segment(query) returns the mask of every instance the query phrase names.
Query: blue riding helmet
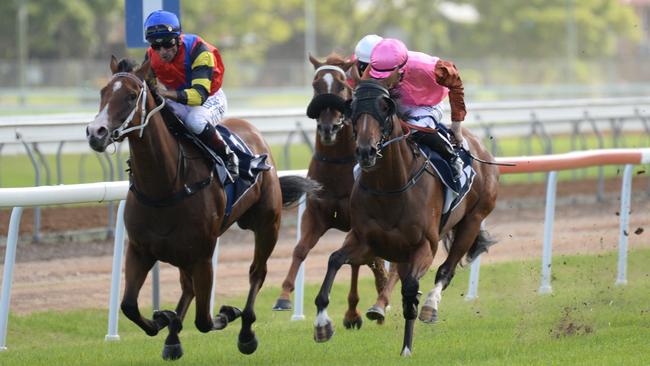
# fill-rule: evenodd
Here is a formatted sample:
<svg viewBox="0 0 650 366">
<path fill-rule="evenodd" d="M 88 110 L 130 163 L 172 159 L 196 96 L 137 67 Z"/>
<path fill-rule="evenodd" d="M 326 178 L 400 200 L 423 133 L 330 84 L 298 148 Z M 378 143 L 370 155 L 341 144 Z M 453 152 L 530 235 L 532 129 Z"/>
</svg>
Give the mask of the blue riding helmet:
<svg viewBox="0 0 650 366">
<path fill-rule="evenodd" d="M 147 41 L 151 43 L 155 42 L 159 42 L 165 39 L 175 38 L 181 35 L 181 25 L 177 16 L 173 13 L 162 10 L 157 10 L 149 14 L 144 24 L 145 32 L 145 37 Z"/>
</svg>

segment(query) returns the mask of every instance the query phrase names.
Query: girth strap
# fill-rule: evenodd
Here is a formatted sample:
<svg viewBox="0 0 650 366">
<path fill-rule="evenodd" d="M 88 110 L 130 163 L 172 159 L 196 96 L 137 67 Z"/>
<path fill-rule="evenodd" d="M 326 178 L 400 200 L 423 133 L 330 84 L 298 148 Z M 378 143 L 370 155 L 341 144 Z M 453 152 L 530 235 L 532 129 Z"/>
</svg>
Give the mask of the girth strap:
<svg viewBox="0 0 650 366">
<path fill-rule="evenodd" d="M 188 185 L 184 185 L 183 189 L 174 193 L 167 197 L 160 199 L 151 199 L 136 189 L 135 185 L 131 180 L 129 190 L 134 193 L 139 202 L 145 205 L 153 207 L 165 207 L 170 206 L 188 197 L 193 195 L 208 186 L 212 182 L 214 177 L 213 173 L 214 169 L 212 169 L 209 177 L 204 180 Z"/>
</svg>

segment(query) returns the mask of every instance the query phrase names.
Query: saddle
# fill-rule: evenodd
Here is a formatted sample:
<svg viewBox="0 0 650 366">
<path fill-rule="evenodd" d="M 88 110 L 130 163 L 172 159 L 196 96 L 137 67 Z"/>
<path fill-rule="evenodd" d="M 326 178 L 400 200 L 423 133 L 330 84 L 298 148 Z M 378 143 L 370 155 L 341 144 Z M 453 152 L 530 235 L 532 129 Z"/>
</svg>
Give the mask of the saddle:
<svg viewBox="0 0 650 366">
<path fill-rule="evenodd" d="M 232 208 L 238 201 L 257 181 L 260 172 L 270 170 L 271 166 L 267 162 L 268 154 L 255 154 L 240 137 L 222 125 L 215 126 L 222 138 L 239 159 L 239 175 L 235 182 L 231 182 L 224 162 L 221 157 L 200 140 L 197 136 L 187 129 L 186 125 L 169 109 L 163 108 L 160 112 L 165 114 L 164 121 L 175 121 L 175 123 L 166 123 L 168 130 L 177 138 L 183 139 L 192 143 L 211 164 L 213 170 L 226 193 L 227 198 L 225 214 L 228 217 L 232 211 Z"/>
</svg>

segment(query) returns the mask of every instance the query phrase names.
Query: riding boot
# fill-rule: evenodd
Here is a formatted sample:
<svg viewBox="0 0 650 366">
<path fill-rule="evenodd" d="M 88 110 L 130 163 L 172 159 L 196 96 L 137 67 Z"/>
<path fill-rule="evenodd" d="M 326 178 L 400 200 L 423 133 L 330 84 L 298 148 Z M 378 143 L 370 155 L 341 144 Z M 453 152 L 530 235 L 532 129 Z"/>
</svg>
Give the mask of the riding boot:
<svg viewBox="0 0 650 366">
<path fill-rule="evenodd" d="M 452 171 L 454 181 L 459 181 L 463 168 L 463 163 L 458 153 L 447 139 L 440 135 L 440 132 L 434 133 L 430 133 L 419 131 L 412 136 L 417 143 L 426 145 L 434 151 L 440 154 L 443 159 L 447 161 Z"/>
<path fill-rule="evenodd" d="M 239 171 L 238 167 L 239 161 L 237 156 L 222 139 L 213 125 L 207 124 L 203 131 L 197 135 L 201 141 L 209 147 L 223 159 L 227 170 L 229 173 L 233 182 L 235 181 L 238 176 Z"/>
</svg>

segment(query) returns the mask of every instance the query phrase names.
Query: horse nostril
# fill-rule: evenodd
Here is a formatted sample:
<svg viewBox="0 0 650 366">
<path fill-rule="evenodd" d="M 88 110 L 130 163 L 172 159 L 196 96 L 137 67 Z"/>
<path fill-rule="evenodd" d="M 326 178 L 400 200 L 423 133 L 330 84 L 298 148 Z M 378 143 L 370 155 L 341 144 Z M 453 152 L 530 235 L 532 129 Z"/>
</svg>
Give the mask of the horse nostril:
<svg viewBox="0 0 650 366">
<path fill-rule="evenodd" d="M 85 130 L 86 132 L 86 137 L 88 137 L 90 135 L 89 128 L 87 125 Z"/>
<path fill-rule="evenodd" d="M 107 135 L 108 135 L 108 129 L 106 127 L 102 126 L 103 127 L 98 128 L 97 133 L 98 137 L 103 138 Z"/>
</svg>

